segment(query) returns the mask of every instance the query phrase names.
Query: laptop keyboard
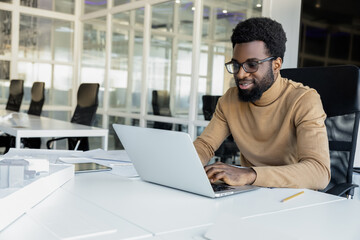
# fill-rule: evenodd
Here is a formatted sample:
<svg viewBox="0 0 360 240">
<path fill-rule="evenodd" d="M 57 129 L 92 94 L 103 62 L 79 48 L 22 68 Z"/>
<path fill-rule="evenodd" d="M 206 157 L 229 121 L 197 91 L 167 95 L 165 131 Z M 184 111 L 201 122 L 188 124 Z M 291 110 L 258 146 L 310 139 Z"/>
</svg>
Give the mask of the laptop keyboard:
<svg viewBox="0 0 360 240">
<path fill-rule="evenodd" d="M 233 189 L 233 188 L 228 185 L 224 184 L 211 184 L 212 188 L 213 188 L 214 192 L 226 190 Z"/>
</svg>

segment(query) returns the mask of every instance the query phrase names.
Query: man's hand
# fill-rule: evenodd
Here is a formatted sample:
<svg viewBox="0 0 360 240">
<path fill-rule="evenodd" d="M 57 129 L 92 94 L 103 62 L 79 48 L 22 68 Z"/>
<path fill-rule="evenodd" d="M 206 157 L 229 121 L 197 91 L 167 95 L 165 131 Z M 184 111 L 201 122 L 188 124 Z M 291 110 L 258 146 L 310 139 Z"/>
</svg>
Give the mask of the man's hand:
<svg viewBox="0 0 360 240">
<path fill-rule="evenodd" d="M 249 168 L 240 168 L 219 162 L 215 162 L 217 163 L 211 165 L 205 166 L 205 170 L 208 177 L 211 183 L 212 182 L 213 183 L 219 180 L 223 180 L 226 184 L 239 186 L 252 184 L 256 179 L 256 173 L 253 169 Z"/>
</svg>

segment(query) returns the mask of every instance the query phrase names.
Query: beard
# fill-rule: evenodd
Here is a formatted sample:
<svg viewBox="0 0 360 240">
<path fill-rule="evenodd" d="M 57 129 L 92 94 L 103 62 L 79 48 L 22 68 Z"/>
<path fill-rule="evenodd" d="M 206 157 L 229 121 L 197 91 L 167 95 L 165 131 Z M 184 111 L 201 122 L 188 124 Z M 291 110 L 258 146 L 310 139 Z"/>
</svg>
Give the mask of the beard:
<svg viewBox="0 0 360 240">
<path fill-rule="evenodd" d="M 243 79 L 236 78 L 235 76 L 235 82 L 238 89 L 238 97 L 240 101 L 247 102 L 252 102 L 256 101 L 260 99 L 264 92 L 270 88 L 274 82 L 274 76 L 272 68 L 270 67 L 269 69 L 260 81 L 256 79 L 251 79 L 251 80 L 253 84 L 254 85 L 252 89 L 249 90 L 245 89 L 241 89 L 239 86 L 239 82 Z M 246 80 L 249 81 L 249 79 Z"/>
</svg>

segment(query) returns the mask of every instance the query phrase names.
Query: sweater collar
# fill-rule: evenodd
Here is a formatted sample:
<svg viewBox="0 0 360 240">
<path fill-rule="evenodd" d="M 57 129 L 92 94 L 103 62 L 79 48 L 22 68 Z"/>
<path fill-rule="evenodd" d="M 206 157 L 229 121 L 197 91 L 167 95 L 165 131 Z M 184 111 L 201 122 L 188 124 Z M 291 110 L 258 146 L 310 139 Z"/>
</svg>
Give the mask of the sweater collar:
<svg viewBox="0 0 360 240">
<path fill-rule="evenodd" d="M 283 87 L 283 82 L 280 73 L 279 73 L 276 79 L 270 88 L 264 92 L 260 99 L 252 103 L 255 105 L 258 106 L 264 106 L 268 105 L 272 103 L 281 95 Z"/>
</svg>

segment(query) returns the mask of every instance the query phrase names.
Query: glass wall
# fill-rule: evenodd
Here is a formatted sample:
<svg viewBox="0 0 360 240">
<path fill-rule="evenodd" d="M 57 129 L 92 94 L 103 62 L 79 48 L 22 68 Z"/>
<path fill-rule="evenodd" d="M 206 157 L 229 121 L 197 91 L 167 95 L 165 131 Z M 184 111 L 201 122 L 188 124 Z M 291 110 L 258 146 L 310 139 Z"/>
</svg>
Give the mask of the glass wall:
<svg viewBox="0 0 360 240">
<path fill-rule="evenodd" d="M 144 8 L 135 10 L 114 14 L 112 20 L 112 42 L 111 65 L 109 80 L 109 108 L 112 108 L 114 112 L 118 112 L 140 114 L 141 79 L 142 73 L 142 64 L 143 34 L 141 30 L 143 27 Z"/>
<path fill-rule="evenodd" d="M 114 0 L 113 2 L 114 6 L 115 6 L 127 3 L 131 2 L 131 0 Z"/>
<path fill-rule="evenodd" d="M 45 106 L 58 106 L 62 110 L 67 109 L 69 112 L 71 107 L 74 67 L 74 6 L 75 4 L 73 0 L 49 0 L 28 1 L 22 0 L 17 2 L 9 1 L 0 1 L 7 3 L 7 10 L 0 10 L 0 89 L 0 99 L 2 103 L 7 103 L 9 80 L 15 78 L 24 80 L 24 97 L 22 110 L 25 112 L 30 101 L 30 92 L 33 82 L 38 81 L 45 82 Z M 48 11 L 48 17 L 34 15 L 31 8 L 36 8 Z M 18 13 L 14 16 L 19 16 L 15 23 L 12 20 L 13 11 Z M 72 14 L 71 15 L 57 17 L 58 13 Z M 30 8 L 24 8 L 20 11 L 19 6 L 32 7 Z M 16 22 L 20 23 L 15 26 Z"/>
<path fill-rule="evenodd" d="M 193 1 L 174 1 L 166 2 L 152 6 L 152 21 L 150 53 L 148 80 L 148 92 L 147 107 L 149 113 L 165 115 L 167 114 L 158 113 L 154 112 L 153 106 L 153 91 L 164 91 L 168 93 L 169 98 L 168 105 L 162 107 L 168 108 L 167 115 L 172 117 L 183 118 L 187 118 L 189 114 L 189 104 L 191 84 L 192 52 L 192 40 L 194 16 L 193 5 Z"/>
<path fill-rule="evenodd" d="M 198 117 L 199 120 L 204 120 L 202 113 L 202 95 L 222 95 L 230 87 L 235 86 L 232 75 L 227 73 L 224 67 L 224 63 L 231 60 L 232 56 L 232 45 L 230 39 L 232 31 L 239 22 L 251 17 L 257 17 L 261 16 L 262 7 L 258 5 L 258 1 L 237 1 L 227 0 L 220 2 L 209 0 L 204 0 L 203 17 L 202 36 L 200 62 L 198 91 L 197 95 Z"/>
<path fill-rule="evenodd" d="M 103 106 L 104 84 L 105 79 L 106 55 L 106 17 L 102 17 L 100 18 L 92 19 L 83 24 L 83 45 L 81 61 L 81 72 L 80 74 L 82 83 L 100 83 L 99 102 L 99 106 L 102 107 Z"/>
<path fill-rule="evenodd" d="M 85 14 L 88 13 L 94 12 L 99 10 L 103 10 L 107 8 L 107 1 L 101 0 L 84 0 L 83 3 L 83 10 Z"/>
<path fill-rule="evenodd" d="M 71 95 L 73 68 L 72 64 L 73 60 L 73 46 L 74 38 L 73 33 L 74 31 L 73 22 L 24 14 L 20 14 L 19 38 L 18 53 L 18 68 L 17 70 L 18 78 L 25 80 L 24 85 L 26 89 L 31 89 L 33 82 L 40 81 L 45 82 L 45 85 L 48 90 L 45 100 L 45 104 L 71 106 Z M 25 102 L 30 102 L 30 91 L 25 91 Z"/>
<path fill-rule="evenodd" d="M 11 54 L 12 42 L 11 38 L 12 34 L 12 11 L 0 10 L 0 66 L 0 97 L 1 103 L 4 103 L 8 95 L 8 87 L 9 85 L 8 80 L 10 79 L 11 61 Z"/>
<path fill-rule="evenodd" d="M 35 0 L 37 1 L 31 0 L 20 0 L 20 4 L 23 6 L 48 10 L 53 11 L 70 14 L 74 14 L 75 2 L 75 0 Z"/>
<path fill-rule="evenodd" d="M 352 9 L 356 9 L 355 5 L 359 3 L 358 1 L 351 1 L 340 8 L 336 1 L 332 1 L 314 2 L 310 0 L 304 0 L 301 2 L 302 10 L 300 32 L 300 42 L 298 67 L 329 66 L 334 65 L 355 65 L 360 66 L 360 22 L 357 20 L 360 19 L 360 12 Z"/>
<path fill-rule="evenodd" d="M 13 1 L 7 0 L 0 3 L 0 100 L 3 104 L 7 102 L 9 81 L 13 78 L 25 79 L 25 95 L 21 111 L 26 111 L 30 100 L 30 89 L 34 81 L 45 81 L 46 93 L 43 115 L 69 121 L 76 104 L 76 93 L 80 82 L 100 83 L 99 106 L 95 125 L 110 130 L 109 149 L 118 149 L 122 147 L 111 127 L 112 122 L 138 126 L 166 128 L 172 130 L 189 132 L 194 139 L 207 124 L 202 115 L 202 98 L 203 94 L 221 95 L 232 85 L 232 78 L 224 70 L 224 63 L 230 59 L 232 54 L 230 36 L 235 25 L 240 21 L 247 18 L 261 15 L 262 7 L 256 7 L 257 0 L 226 0 L 222 1 L 208 0 L 201 1 L 200 11 L 196 10 L 197 0 L 115 0 L 111 1 L 89 0 L 78 2 L 71 0 L 63 0 Z M 18 27 L 12 22 L 13 14 L 18 17 Z M 101 147 L 100 142 L 90 143 L 92 147 Z M 35 7 L 40 11 L 32 11 Z"/>
<path fill-rule="evenodd" d="M 1 35 L 0 42 L 0 56 L 5 56 L 9 57 L 11 54 L 11 35 L 12 27 L 11 29 L 12 21 L 12 14 L 10 11 L 0 10 L 0 31 Z"/>
<path fill-rule="evenodd" d="M 230 41 L 232 30 L 238 22 L 247 18 L 261 15 L 262 8 L 255 5 L 260 1 L 245 0 L 239 1 L 228 0 L 220 1 L 204 0 L 200 17 L 195 15 L 195 2 L 190 0 L 183 0 L 169 1 L 163 0 L 155 3 L 141 4 L 130 10 L 123 8 L 111 14 L 104 12 L 101 18 L 88 19 L 83 21 L 84 32 L 81 74 L 81 81 L 99 82 L 103 88 L 107 87 L 108 99 L 102 99 L 100 104 L 108 121 L 107 126 L 110 130 L 110 141 L 117 141 L 112 130 L 111 123 L 118 123 L 151 127 L 180 131 L 189 131 L 191 126 L 195 131 L 194 138 L 207 124 L 202 115 L 202 96 L 206 94 L 215 95 L 222 95 L 232 84 L 232 76 L 227 75 L 224 70 L 224 63 L 232 57 L 232 47 Z M 86 1 L 84 8 L 85 13 L 89 12 L 90 7 L 95 11 L 106 9 L 102 4 L 90 6 Z M 114 0 L 113 6 L 125 5 L 130 6 L 133 1 L 127 0 Z M 197 16 L 203 19 L 200 34 L 194 29 Z M 193 58 L 199 59 L 199 69 L 194 74 L 193 64 Z M 200 38 L 200 49 L 194 46 L 195 38 Z M 106 46 L 106 36 L 111 36 L 111 46 Z M 196 108 L 192 109 L 190 103 L 195 98 Z M 107 19 L 111 20 L 111 28 L 107 28 Z M 193 91 L 193 82 L 197 82 L 197 90 Z M 121 148 L 121 143 L 115 143 L 114 148 Z M 109 102 L 107 106 L 101 105 L 105 102 Z M 111 34 L 106 33 L 111 30 Z M 108 53 L 109 59 L 107 64 Z"/>
</svg>

